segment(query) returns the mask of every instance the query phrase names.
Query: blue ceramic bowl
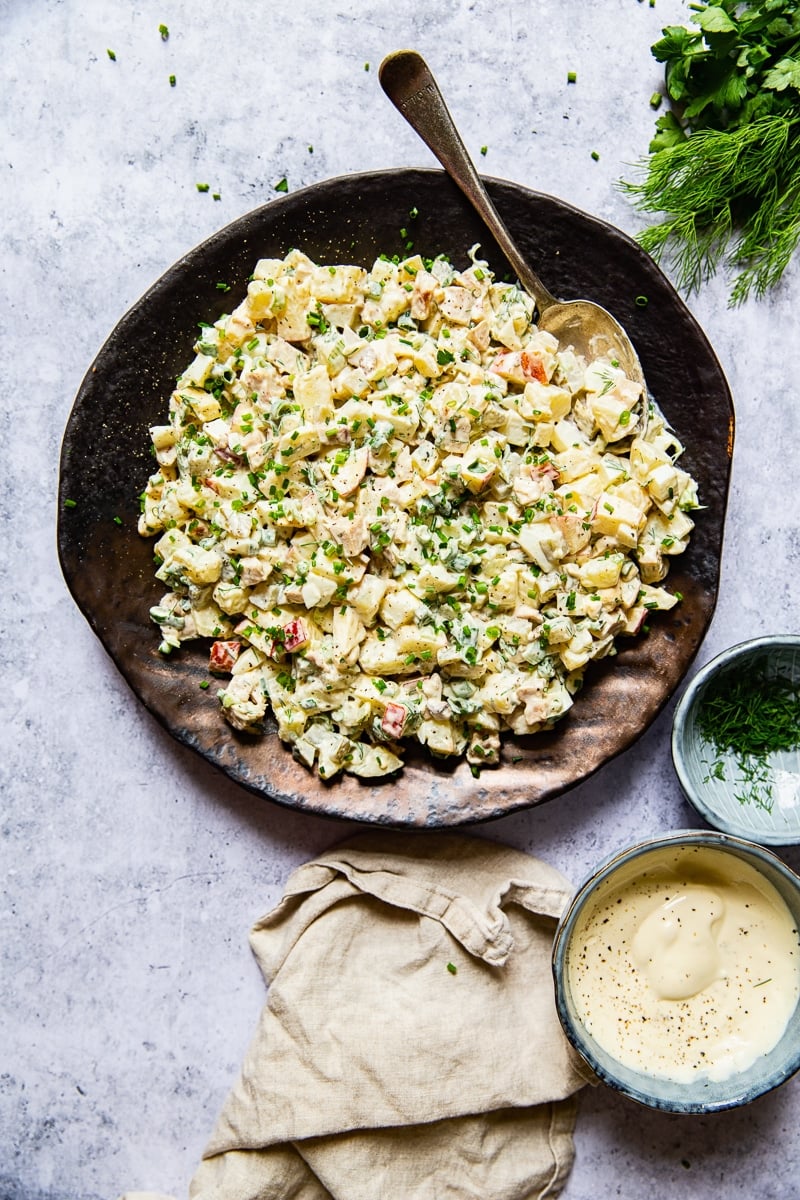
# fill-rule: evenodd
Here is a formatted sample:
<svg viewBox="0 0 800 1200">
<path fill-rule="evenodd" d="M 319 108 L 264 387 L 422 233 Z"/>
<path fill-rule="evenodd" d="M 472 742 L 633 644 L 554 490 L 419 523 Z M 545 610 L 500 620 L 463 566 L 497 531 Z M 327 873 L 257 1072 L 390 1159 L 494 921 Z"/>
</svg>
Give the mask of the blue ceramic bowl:
<svg viewBox="0 0 800 1200">
<path fill-rule="evenodd" d="M 641 1104 L 664 1111 L 688 1114 L 713 1112 L 743 1105 L 779 1086 L 800 1069 L 800 1002 L 796 1008 L 779 1043 L 750 1067 L 718 1082 L 701 1076 L 686 1084 L 646 1074 L 619 1063 L 600 1045 L 582 1023 L 570 989 L 569 952 L 577 947 L 572 938 L 584 908 L 596 898 L 599 888 L 612 882 L 621 873 L 630 880 L 631 864 L 645 865 L 648 856 L 663 849 L 701 846 L 738 856 L 761 874 L 778 890 L 796 922 L 800 922 L 800 880 L 776 855 L 757 844 L 709 830 L 680 830 L 627 847 L 607 859 L 581 886 L 560 921 L 555 938 L 552 961 L 558 1014 L 567 1038 L 602 1082 Z"/>
<path fill-rule="evenodd" d="M 800 842 L 800 750 L 780 751 L 769 756 L 767 781 L 755 794 L 766 803 L 753 799 L 754 791 L 743 779 L 735 756 L 730 751 L 719 754 L 702 736 L 698 727 L 698 715 L 708 688 L 727 675 L 734 679 L 763 667 L 768 677 L 777 673 L 800 683 L 800 636 L 777 635 L 756 638 L 731 647 L 716 657 L 699 671 L 685 690 L 675 710 L 672 735 L 672 753 L 674 765 L 685 796 L 702 818 L 715 829 L 765 844 L 786 845 Z"/>
</svg>

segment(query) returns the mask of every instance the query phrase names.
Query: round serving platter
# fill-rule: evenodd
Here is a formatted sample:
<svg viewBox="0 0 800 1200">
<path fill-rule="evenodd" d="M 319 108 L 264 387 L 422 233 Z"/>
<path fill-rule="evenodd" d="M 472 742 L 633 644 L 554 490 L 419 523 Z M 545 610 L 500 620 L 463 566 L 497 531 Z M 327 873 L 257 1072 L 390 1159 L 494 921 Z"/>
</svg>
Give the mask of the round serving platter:
<svg viewBox="0 0 800 1200">
<path fill-rule="evenodd" d="M 455 186 L 438 170 L 387 170 L 333 179 L 276 199 L 227 226 L 174 264 L 118 323 L 82 381 L 63 436 L 59 485 L 58 548 L 62 569 L 73 598 L 135 694 L 168 732 L 248 790 L 294 809 L 379 824 L 432 828 L 487 820 L 554 798 L 584 780 L 633 743 L 648 728 L 683 679 L 709 626 L 716 602 L 734 430 L 733 406 L 724 373 L 704 333 L 661 271 L 633 240 L 615 228 L 555 198 L 503 181 L 486 179 L 488 190 L 521 249 L 557 296 L 590 298 L 607 307 L 629 332 L 639 354 L 651 393 L 686 449 L 679 464 L 698 480 L 701 509 L 688 551 L 674 560 L 667 584 L 684 598 L 671 612 L 655 614 L 648 634 L 621 645 L 618 655 L 591 666 L 572 710 L 552 733 L 525 738 L 505 736 L 501 765 L 474 776 L 466 762 L 436 761 L 422 748 L 410 750 L 398 776 L 370 782 L 345 774 L 326 784 L 295 760 L 270 724 L 259 738 L 238 734 L 223 719 L 213 690 L 199 687 L 208 677 L 208 645 L 198 640 L 165 659 L 148 612 L 164 590 L 154 577 L 153 542 L 137 534 L 138 498 L 152 469 L 148 427 L 163 422 L 175 378 L 191 358 L 199 322 L 213 322 L 242 298 L 256 261 L 298 247 L 319 263 L 349 262 L 369 266 L 380 253 L 406 255 L 408 242 L 425 257 L 445 253 L 461 267 L 475 242 L 500 278 L 508 272 L 501 254 Z"/>
</svg>

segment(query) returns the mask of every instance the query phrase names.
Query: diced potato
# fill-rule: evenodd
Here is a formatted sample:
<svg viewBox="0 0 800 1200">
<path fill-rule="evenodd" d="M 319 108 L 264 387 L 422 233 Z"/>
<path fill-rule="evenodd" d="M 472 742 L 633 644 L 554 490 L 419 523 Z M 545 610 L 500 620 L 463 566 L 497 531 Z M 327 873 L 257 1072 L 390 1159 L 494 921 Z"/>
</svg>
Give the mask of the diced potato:
<svg viewBox="0 0 800 1200">
<path fill-rule="evenodd" d="M 590 444 L 588 437 L 572 420 L 565 418 L 555 423 L 550 441 L 553 447 L 560 453 L 573 449 L 586 447 Z"/>
<path fill-rule="evenodd" d="M 619 397 L 613 393 L 590 398 L 589 407 L 599 429 L 606 441 L 611 442 L 630 435 L 633 431 L 637 417 L 631 413 L 629 406 L 630 401 Z"/>
<path fill-rule="evenodd" d="M 466 739 L 461 735 L 450 721 L 443 719 L 427 719 L 422 721 L 417 731 L 417 736 L 422 745 L 427 745 L 434 755 L 451 756 L 461 753 L 466 743 Z"/>
<path fill-rule="evenodd" d="M 309 360 L 307 355 L 283 336 L 278 336 L 270 344 L 267 351 L 267 359 L 284 374 L 290 377 L 309 372 Z M 310 327 L 306 326 L 307 330 L 310 333 Z"/>
<path fill-rule="evenodd" d="M 276 327 L 278 335 L 290 343 L 303 343 L 310 340 L 312 333 L 312 326 L 308 320 L 309 315 L 314 313 L 316 305 L 308 281 L 295 281 L 291 290 L 286 293 L 287 298 L 284 306 L 280 310 L 273 302 L 273 312 L 276 318 Z"/>
<path fill-rule="evenodd" d="M 396 630 L 405 623 L 414 619 L 420 607 L 420 600 L 405 587 L 387 592 L 380 606 L 380 614 L 382 619 L 391 629 Z"/>
<path fill-rule="evenodd" d="M 150 427 L 149 432 L 151 439 L 156 450 L 161 450 L 173 447 L 179 438 L 176 429 L 171 425 L 155 425 Z"/>
<path fill-rule="evenodd" d="M 384 746 L 368 746 L 362 743 L 354 743 L 353 748 L 353 754 L 345 769 L 350 773 L 363 778 L 377 778 L 394 772 L 402 767 L 402 761 Z"/>
<path fill-rule="evenodd" d="M 546 619 L 541 628 L 541 636 L 545 638 L 548 646 L 561 646 L 571 641 L 575 634 L 575 628 L 573 622 L 566 616 L 556 616 Z"/>
<path fill-rule="evenodd" d="M 573 446 L 566 449 L 555 457 L 554 461 L 559 472 L 559 476 L 563 483 L 569 483 L 589 475 L 594 471 L 596 466 L 595 457 L 588 446 Z"/>
<path fill-rule="evenodd" d="M 323 303 L 352 303 L 359 299 L 363 292 L 368 273 L 362 267 L 347 265 L 315 266 L 311 272 L 310 284 L 312 296 Z"/>
<path fill-rule="evenodd" d="M 230 623 L 215 604 L 210 604 L 203 607 L 193 607 L 192 611 L 196 632 L 199 637 L 222 637 L 231 627 Z"/>
<path fill-rule="evenodd" d="M 442 563 L 434 561 L 426 561 L 420 569 L 417 578 L 417 592 L 422 596 L 429 593 L 442 593 L 451 591 L 459 585 L 459 576 L 448 570 Z"/>
<path fill-rule="evenodd" d="M 374 634 L 370 634 L 362 644 L 359 655 L 359 663 L 361 668 L 366 674 L 383 676 L 390 675 L 406 674 L 415 669 L 414 665 L 406 662 L 407 654 L 401 651 L 395 638 L 391 636 L 385 636 L 383 641 Z"/>
<path fill-rule="evenodd" d="M 387 339 L 365 343 L 363 349 L 353 356 L 352 363 L 363 372 L 369 382 L 373 384 L 391 374 L 397 368 L 397 359 Z"/>
<path fill-rule="evenodd" d="M 419 425 L 419 415 L 416 408 L 396 396 L 386 396 L 380 394 L 372 397 L 370 405 L 370 416 L 375 420 L 387 421 L 392 427 L 394 431 L 394 435 L 404 440 L 412 439 Z"/>
<path fill-rule="evenodd" d="M 662 502 L 674 498 L 677 492 L 678 480 L 677 471 L 671 463 L 662 463 L 652 469 L 647 476 L 646 485 L 649 492 L 656 500 Z"/>
<path fill-rule="evenodd" d="M 201 422 L 205 423 L 220 417 L 221 411 L 221 406 L 213 394 L 199 388 L 186 386 L 175 392 L 176 402 L 189 408 Z"/>
<path fill-rule="evenodd" d="M 490 484 L 496 473 L 496 465 L 485 459 L 477 458 L 472 458 L 468 452 L 465 456 L 464 463 L 460 476 L 463 481 L 471 492 L 476 495 Z"/>
<path fill-rule="evenodd" d="M 254 278 L 267 281 L 283 275 L 285 269 L 284 260 L 276 258 L 262 258 L 257 261 L 253 274 Z"/>
<path fill-rule="evenodd" d="M 568 549 L 563 533 L 548 522 L 532 522 L 523 525 L 518 535 L 519 544 L 531 560 L 537 564 L 543 572 L 550 572 L 564 558 Z"/>
<path fill-rule="evenodd" d="M 154 544 L 154 554 L 166 563 L 170 561 L 175 553 L 182 549 L 187 549 L 193 546 L 191 539 L 182 529 L 175 528 L 166 531 L 160 539 Z"/>
<path fill-rule="evenodd" d="M 302 599 L 306 608 L 320 607 L 330 603 L 337 589 L 338 585 L 336 578 L 327 577 L 313 570 L 308 575 L 305 582 L 301 588 Z"/>
<path fill-rule="evenodd" d="M 579 568 L 579 578 L 583 586 L 590 590 L 601 588 L 614 587 L 618 583 L 622 566 L 624 562 L 624 556 L 620 553 L 610 553 L 601 557 L 590 559 Z"/>
<path fill-rule="evenodd" d="M 488 586 L 488 601 L 499 608 L 513 608 L 518 602 L 518 587 L 519 569 L 513 565 L 504 569 L 498 576 L 494 576 Z"/>
<path fill-rule="evenodd" d="M 523 393 L 524 399 L 523 413 L 535 421 L 558 421 L 567 416 L 571 407 L 571 397 L 569 392 L 564 389 L 551 384 L 542 383 L 538 380 L 526 382 Z"/>
<path fill-rule="evenodd" d="M 593 640 L 591 633 L 588 629 L 583 629 L 576 632 L 565 647 L 561 647 L 560 654 L 561 660 L 568 671 L 578 670 L 586 664 L 592 656 Z"/>
<path fill-rule="evenodd" d="M 283 465 L 289 465 L 299 459 L 310 457 L 318 452 L 322 444 L 320 434 L 316 426 L 305 424 L 282 436 L 278 444 L 278 461 Z"/>
<path fill-rule="evenodd" d="M 220 582 L 216 586 L 212 594 L 214 600 L 222 612 L 231 615 L 243 612 L 247 602 L 247 591 L 242 586 L 228 582 Z"/>
<path fill-rule="evenodd" d="M 648 610 L 658 609 L 659 610 L 668 610 L 674 607 L 678 602 L 676 596 L 668 592 L 663 588 L 654 587 L 643 583 L 641 589 L 641 602 L 644 608 Z"/>
<path fill-rule="evenodd" d="M 191 388 L 201 388 L 206 381 L 216 360 L 214 356 L 202 353 L 198 353 L 193 361 L 183 372 L 178 380 L 178 389 Z"/>
<path fill-rule="evenodd" d="M 302 408 L 305 421 L 312 425 L 321 423 L 332 417 L 334 413 L 331 382 L 326 368 L 319 364 L 306 373 L 295 375 L 293 388 L 295 401 Z"/>
<path fill-rule="evenodd" d="M 645 512 L 613 492 L 604 492 L 598 497 L 591 520 L 592 527 L 597 533 L 615 536 L 625 545 L 632 547 L 636 546 L 640 532 L 645 527 L 646 519 Z"/>
<path fill-rule="evenodd" d="M 347 450 L 340 450 L 329 454 L 323 459 L 319 460 L 320 467 L 329 480 L 331 489 L 341 496 L 350 496 L 358 487 L 366 473 L 369 462 L 369 450 L 366 445 L 357 448 L 351 447 Z"/>
<path fill-rule="evenodd" d="M 474 301 L 472 294 L 468 289 L 457 285 L 452 285 L 442 289 L 442 294 L 439 303 L 440 310 L 445 318 L 454 324 L 463 325 L 469 325 Z"/>
<path fill-rule="evenodd" d="M 185 574 L 193 583 L 200 584 L 214 583 L 219 580 L 222 568 L 222 558 L 216 550 L 205 550 L 198 546 L 188 545 L 180 548 L 173 553 L 171 557 L 173 563 L 183 568 Z"/>
<path fill-rule="evenodd" d="M 385 578 L 366 572 L 360 582 L 349 590 L 347 595 L 348 603 L 352 604 L 364 623 L 370 623 L 375 617 L 388 586 L 388 582 Z"/>
<path fill-rule="evenodd" d="M 479 694 L 481 702 L 489 712 L 504 714 L 509 714 L 514 711 L 518 703 L 518 691 L 521 682 L 521 678 L 517 671 L 504 670 L 489 676 L 486 682 L 481 688 Z"/>
<path fill-rule="evenodd" d="M 430 626 L 422 626 L 404 625 L 396 631 L 395 639 L 400 652 L 405 655 L 411 654 L 419 656 L 426 655 L 435 657 L 437 651 L 446 645 L 447 639 L 444 632 L 437 632 Z"/>
</svg>

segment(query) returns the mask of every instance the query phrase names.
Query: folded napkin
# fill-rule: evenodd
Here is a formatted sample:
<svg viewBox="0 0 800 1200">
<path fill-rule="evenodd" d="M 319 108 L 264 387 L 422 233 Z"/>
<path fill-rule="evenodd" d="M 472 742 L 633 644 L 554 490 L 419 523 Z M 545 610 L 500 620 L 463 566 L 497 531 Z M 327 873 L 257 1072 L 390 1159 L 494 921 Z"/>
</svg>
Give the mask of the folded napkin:
<svg viewBox="0 0 800 1200">
<path fill-rule="evenodd" d="M 554 1005 L 550 957 L 555 924 L 572 891 L 560 873 L 524 853 L 478 838 L 450 834 L 375 832 L 353 838 L 293 872 L 279 905 L 252 928 L 251 945 L 269 986 L 266 1006 L 246 1058 L 190 1186 L 190 1200 L 543 1200 L 560 1194 L 573 1160 L 574 1095 L 588 1077 L 561 1030 Z"/>
</svg>

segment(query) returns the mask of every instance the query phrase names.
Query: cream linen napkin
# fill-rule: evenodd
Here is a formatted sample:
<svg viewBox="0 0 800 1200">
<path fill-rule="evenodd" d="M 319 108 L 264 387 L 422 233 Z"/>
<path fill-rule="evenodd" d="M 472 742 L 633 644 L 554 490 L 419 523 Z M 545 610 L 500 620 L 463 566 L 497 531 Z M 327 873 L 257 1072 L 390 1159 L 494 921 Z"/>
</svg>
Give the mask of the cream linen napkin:
<svg viewBox="0 0 800 1200">
<path fill-rule="evenodd" d="M 588 1078 L 561 1031 L 554 1004 L 550 957 L 555 924 L 572 891 L 560 873 L 524 853 L 478 838 L 450 834 L 375 832 L 353 838 L 293 872 L 280 904 L 252 928 L 251 945 L 270 988 L 260 1024 L 190 1187 L 190 1200 L 544 1200 L 560 1194 L 573 1160 L 574 1094 Z"/>
</svg>

